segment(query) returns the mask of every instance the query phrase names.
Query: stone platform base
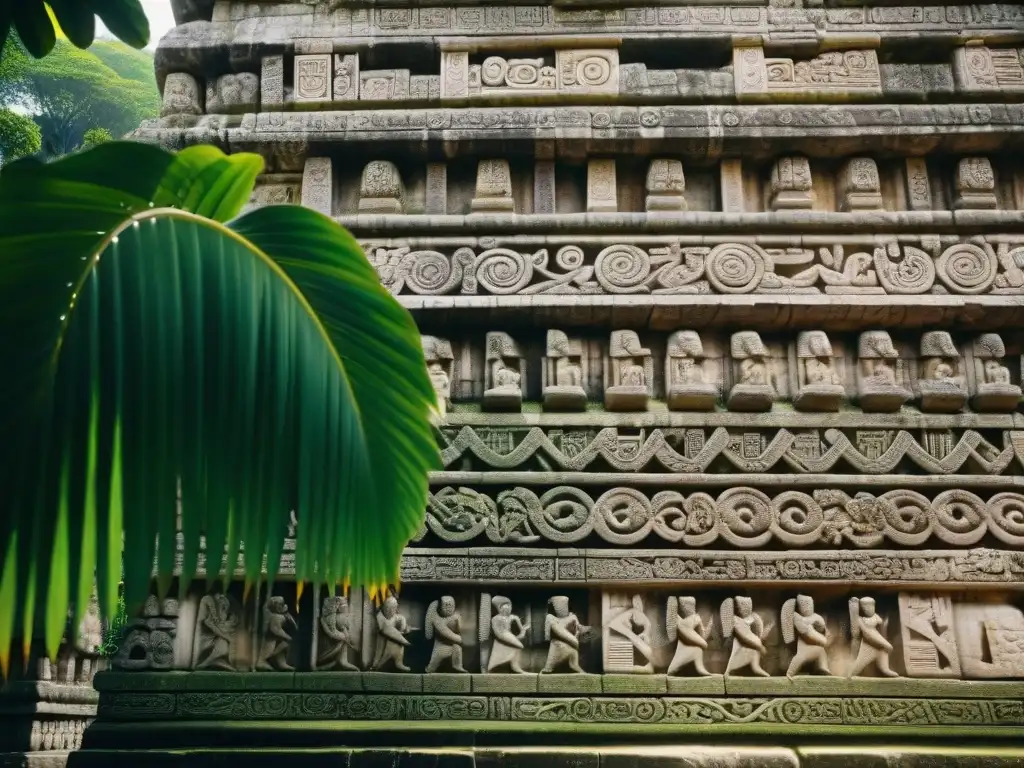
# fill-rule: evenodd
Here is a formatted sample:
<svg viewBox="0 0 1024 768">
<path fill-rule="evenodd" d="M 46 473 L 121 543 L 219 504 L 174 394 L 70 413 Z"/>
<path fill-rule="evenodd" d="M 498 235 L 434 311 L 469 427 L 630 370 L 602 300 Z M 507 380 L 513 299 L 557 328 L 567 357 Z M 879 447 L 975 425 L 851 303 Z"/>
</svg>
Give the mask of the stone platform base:
<svg viewBox="0 0 1024 768">
<path fill-rule="evenodd" d="M 72 755 L 67 768 L 225 768 L 242 764 L 249 768 L 367 768 L 1019 768 L 1024 765 L 1024 749 L 936 747 L 757 747 L 678 745 L 669 746 L 587 747 L 421 748 L 363 749 L 355 748 L 266 750 L 252 751 L 237 749 L 83 751 Z"/>
</svg>

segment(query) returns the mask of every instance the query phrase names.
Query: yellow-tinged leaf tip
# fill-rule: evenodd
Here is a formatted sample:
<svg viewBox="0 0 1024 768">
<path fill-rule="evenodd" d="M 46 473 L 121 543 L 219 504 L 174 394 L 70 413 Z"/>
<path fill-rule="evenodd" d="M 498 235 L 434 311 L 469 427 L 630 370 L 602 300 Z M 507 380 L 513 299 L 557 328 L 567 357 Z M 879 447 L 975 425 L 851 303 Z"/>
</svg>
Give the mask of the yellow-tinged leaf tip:
<svg viewBox="0 0 1024 768">
<path fill-rule="evenodd" d="M 299 610 L 299 603 L 302 597 L 305 585 L 305 581 L 298 581 L 296 585 L 296 612 L 300 611 Z"/>
</svg>

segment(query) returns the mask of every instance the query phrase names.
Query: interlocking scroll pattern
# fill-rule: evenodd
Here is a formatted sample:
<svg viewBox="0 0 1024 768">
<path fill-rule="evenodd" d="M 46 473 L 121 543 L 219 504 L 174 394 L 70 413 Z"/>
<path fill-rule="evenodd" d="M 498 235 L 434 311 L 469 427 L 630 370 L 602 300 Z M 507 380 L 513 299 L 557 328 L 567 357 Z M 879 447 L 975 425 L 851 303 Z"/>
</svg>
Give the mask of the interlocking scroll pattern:
<svg viewBox="0 0 1024 768">
<path fill-rule="evenodd" d="M 1024 546 L 1024 494 L 998 493 L 986 501 L 976 494 L 960 489 L 948 490 L 931 499 L 913 490 L 893 490 L 877 496 L 867 493 L 849 494 L 841 490 L 787 491 L 773 497 L 750 487 L 731 488 L 714 497 L 704 492 L 661 491 L 650 496 L 628 487 L 613 488 L 595 498 L 584 490 L 562 485 L 539 494 L 523 486 L 499 492 L 494 498 L 473 489 L 448 487 L 436 490 L 429 496 L 426 522 L 415 540 L 420 541 L 428 530 L 448 543 L 466 543 L 484 535 L 493 543 L 528 544 L 543 541 L 565 544 L 580 542 L 594 533 L 609 544 L 633 546 L 652 536 L 689 547 L 703 547 L 721 541 L 743 548 L 758 548 L 774 542 L 789 546 L 851 545 L 863 548 L 878 547 L 886 541 L 905 546 L 917 546 L 934 537 L 947 544 L 970 547 L 989 533 L 1007 545 Z"/>
<path fill-rule="evenodd" d="M 827 473 L 844 466 L 863 474 L 890 474 L 906 459 L 928 474 L 952 475 L 961 472 L 969 461 L 971 473 L 1001 474 L 1015 457 L 1024 467 L 1024 432 L 1004 431 L 1002 447 L 994 445 L 974 430 L 964 430 L 941 459 L 935 457 L 911 432 L 904 430 L 874 431 L 853 440 L 838 429 L 826 429 L 815 453 L 804 451 L 798 435 L 783 427 L 762 440 L 758 433 L 756 445 L 744 442 L 721 426 L 706 436 L 702 430 L 656 429 L 636 435 L 621 435 L 614 426 L 597 430 L 566 431 L 557 437 L 557 444 L 542 428 L 465 428 L 442 430 L 442 461 L 447 468 L 463 457 L 473 456 L 492 469 L 515 469 L 534 459 L 561 470 L 584 471 L 599 458 L 618 471 L 639 471 L 651 464 L 671 473 L 702 473 L 719 457 L 725 458 L 740 472 L 768 472 L 781 463 L 792 473 Z M 692 449 L 676 450 L 696 432 L 700 434 Z"/>
<path fill-rule="evenodd" d="M 460 293 L 464 295 L 611 294 L 770 294 L 802 293 L 915 295 L 933 291 L 965 295 L 1012 292 L 1024 285 L 1024 244 L 1009 242 L 992 243 L 981 237 L 949 245 L 936 236 L 921 238 L 920 246 L 894 242 L 854 251 L 840 243 L 820 248 L 768 248 L 752 243 L 721 243 L 709 246 L 689 246 L 674 242 L 644 248 L 626 243 L 603 246 L 567 245 L 556 250 L 553 265 L 547 247 L 528 253 L 504 247 L 438 249 L 382 244 L 370 240 L 362 243 L 386 288 L 393 294 L 442 295 Z"/>
</svg>

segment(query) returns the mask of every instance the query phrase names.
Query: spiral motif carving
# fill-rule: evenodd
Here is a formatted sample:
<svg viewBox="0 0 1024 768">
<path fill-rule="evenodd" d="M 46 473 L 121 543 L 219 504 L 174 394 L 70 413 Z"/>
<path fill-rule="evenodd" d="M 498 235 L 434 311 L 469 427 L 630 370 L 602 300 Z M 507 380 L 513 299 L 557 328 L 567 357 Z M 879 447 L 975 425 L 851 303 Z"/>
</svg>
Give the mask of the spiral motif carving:
<svg viewBox="0 0 1024 768">
<path fill-rule="evenodd" d="M 1024 497 L 1017 494 L 1007 493 L 1001 493 L 993 497 L 989 502 L 990 530 L 1002 542 L 1018 546 L 1024 544 Z"/>
<path fill-rule="evenodd" d="M 630 488 L 618 488 L 607 492 L 598 499 L 595 505 L 594 525 L 599 534 L 607 541 L 614 544 L 625 545 L 635 544 L 645 538 L 651 528 L 653 515 L 650 502 L 642 493 Z"/>
<path fill-rule="evenodd" d="M 436 251 L 418 251 L 409 254 L 410 269 L 406 279 L 406 284 L 411 291 L 417 294 L 429 294 L 444 293 L 453 288 L 461 279 L 462 271 L 460 262 L 456 261 L 454 270 L 451 262 L 447 256 Z"/>
<path fill-rule="evenodd" d="M 971 545 L 980 540 L 987 531 L 985 505 L 978 497 L 971 493 L 958 489 L 952 489 L 942 493 L 932 501 L 931 505 L 936 523 L 949 532 L 949 536 L 944 537 L 948 542 L 959 545 Z"/>
<path fill-rule="evenodd" d="M 504 295 L 517 293 L 529 283 L 532 278 L 533 267 L 532 259 L 516 251 L 503 248 L 493 248 L 481 253 L 476 262 L 475 273 L 477 281 L 488 291 L 496 295 Z"/>
<path fill-rule="evenodd" d="M 930 511 L 932 503 L 920 493 L 907 490 L 887 492 L 880 497 L 885 503 L 883 510 L 890 538 L 900 544 L 910 546 L 921 543 L 927 539 L 931 531 Z"/>
<path fill-rule="evenodd" d="M 585 258 L 583 250 L 577 246 L 564 246 L 556 253 L 555 260 L 557 265 L 562 269 L 568 271 L 576 269 L 583 266 Z"/>
<path fill-rule="evenodd" d="M 745 488 L 733 488 L 722 494 L 718 500 L 718 509 L 720 521 L 720 534 L 733 545 L 749 547 L 760 546 L 771 540 L 772 513 L 771 502 L 765 494 L 757 490 Z"/>
<path fill-rule="evenodd" d="M 914 295 L 924 293 L 931 289 L 936 275 L 935 265 L 931 257 L 925 252 L 917 248 L 904 246 L 902 258 L 895 262 L 890 261 L 884 248 L 876 249 L 874 260 L 877 274 L 884 288 L 891 293 Z"/>
<path fill-rule="evenodd" d="M 595 270 L 596 278 L 602 287 L 610 293 L 627 293 L 639 291 L 644 292 L 648 289 L 643 284 L 650 273 L 650 258 L 645 251 L 635 246 L 627 245 L 614 245 L 601 250 L 595 261 Z"/>
<path fill-rule="evenodd" d="M 510 85 L 521 87 L 533 85 L 537 83 L 539 79 L 539 67 L 536 63 L 522 62 L 511 64 L 508 68 L 506 82 Z"/>
<path fill-rule="evenodd" d="M 998 264 L 995 254 L 973 244 L 961 243 L 946 249 L 939 257 L 936 264 L 938 276 L 949 289 L 957 293 L 966 294 L 978 294 L 989 290 L 996 278 L 998 271 Z"/>
<path fill-rule="evenodd" d="M 706 274 L 713 287 L 722 293 L 739 294 L 751 292 L 759 286 L 766 271 L 766 261 L 758 250 L 748 245 L 740 244 L 721 244 L 712 249 L 707 258 Z"/>
<path fill-rule="evenodd" d="M 798 545 L 806 545 L 814 542 L 820 538 L 824 515 L 820 506 L 813 497 L 794 491 L 789 491 L 781 494 L 772 501 L 773 511 L 773 529 L 782 540 Z"/>
<path fill-rule="evenodd" d="M 540 509 L 530 509 L 530 521 L 541 535 L 552 541 L 565 543 L 582 540 L 593 530 L 594 523 L 591 511 L 594 505 L 592 498 L 580 489 L 566 486 L 552 488 L 540 497 Z"/>
<path fill-rule="evenodd" d="M 496 56 L 491 56 L 484 61 L 481 67 L 481 80 L 484 85 L 491 87 L 495 87 L 504 86 L 506 75 L 508 71 L 508 63 L 504 58 Z"/>
<path fill-rule="evenodd" d="M 607 58 L 599 56 L 587 56 L 580 59 L 577 63 L 576 70 L 577 80 L 580 85 L 588 87 L 594 87 L 603 85 L 608 82 L 612 71 L 611 65 Z"/>
</svg>

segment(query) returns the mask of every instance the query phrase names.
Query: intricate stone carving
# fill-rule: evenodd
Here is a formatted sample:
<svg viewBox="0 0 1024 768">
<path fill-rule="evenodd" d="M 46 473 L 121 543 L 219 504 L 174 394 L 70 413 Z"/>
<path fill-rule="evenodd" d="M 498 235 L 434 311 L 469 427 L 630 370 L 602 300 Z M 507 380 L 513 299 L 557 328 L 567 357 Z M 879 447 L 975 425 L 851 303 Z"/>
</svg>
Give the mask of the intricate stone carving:
<svg viewBox="0 0 1024 768">
<path fill-rule="evenodd" d="M 787 677 L 791 678 L 799 673 L 809 665 L 813 665 L 815 671 L 825 675 L 832 675 L 828 662 L 827 649 L 831 641 L 827 631 L 824 618 L 815 612 L 813 599 L 806 595 L 799 595 L 786 601 L 782 606 L 780 620 L 783 639 L 786 644 L 797 643 L 797 650 L 787 670 Z"/>
<path fill-rule="evenodd" d="M 469 94 L 469 52 L 449 50 L 442 52 L 441 71 L 441 97 L 453 99 L 466 98 Z"/>
<path fill-rule="evenodd" d="M 308 102 L 329 101 L 332 96 L 331 54 L 311 54 L 295 56 L 294 63 L 294 86 L 293 97 L 296 102 Z"/>
<path fill-rule="evenodd" d="M 261 61 L 260 92 L 260 105 L 263 110 L 279 107 L 284 104 L 284 60 L 282 55 L 264 56 Z"/>
<path fill-rule="evenodd" d="M 399 214 L 404 213 L 405 192 L 400 173 L 393 162 L 381 160 L 374 160 L 367 164 L 363 171 L 360 189 L 360 196 L 358 209 L 360 213 L 378 213 Z"/>
<path fill-rule="evenodd" d="M 177 634 L 177 621 L 179 613 L 178 600 L 168 599 L 161 601 L 154 596 L 150 596 L 143 607 L 142 616 L 129 621 L 119 643 L 117 655 L 114 660 L 114 667 L 126 670 L 170 670 L 173 666 L 175 641 Z"/>
<path fill-rule="evenodd" d="M 547 334 L 546 354 L 543 364 L 543 400 L 545 409 L 569 411 L 585 410 L 587 396 L 582 384 L 588 379 L 585 370 L 586 363 L 582 343 L 579 339 L 570 339 L 564 331 L 549 330 Z"/>
<path fill-rule="evenodd" d="M 899 607 L 904 663 L 909 677 L 960 677 L 961 672 L 954 625 L 953 604 L 948 596 L 927 593 L 922 595 L 911 593 L 899 593 Z"/>
<path fill-rule="evenodd" d="M 582 624 L 577 617 L 569 608 L 569 598 L 565 596 L 554 596 L 548 600 L 549 611 L 545 617 L 544 638 L 549 644 L 548 654 L 541 675 L 556 672 L 567 666 L 570 672 L 583 673 L 579 658 L 580 643 L 589 635 L 590 628 Z"/>
<path fill-rule="evenodd" d="M 848 160 L 842 167 L 839 177 L 840 211 L 864 211 L 883 210 L 884 206 L 881 191 L 881 185 L 877 165 L 872 158 L 859 157 Z"/>
<path fill-rule="evenodd" d="M 422 336 L 421 341 L 429 376 L 437 398 L 437 408 L 438 414 L 442 420 L 446 417 L 448 410 L 451 406 L 451 385 L 453 377 L 454 356 L 450 341 L 432 336 Z"/>
<path fill-rule="evenodd" d="M 876 613 L 876 606 L 874 598 L 868 597 L 858 598 L 853 596 L 849 601 L 851 634 L 858 651 L 847 677 L 859 677 L 873 665 L 877 668 L 879 674 L 886 677 L 899 677 L 897 673 L 890 668 L 890 656 L 894 646 L 885 638 L 888 622 Z"/>
<path fill-rule="evenodd" d="M 953 203 L 954 209 L 998 209 L 998 202 L 995 193 L 995 177 L 991 162 L 987 157 L 969 157 L 961 159 L 958 163 L 956 171 L 956 197 Z"/>
<path fill-rule="evenodd" d="M 412 644 L 406 636 L 412 631 L 407 619 L 399 610 L 399 604 L 395 595 L 389 595 L 375 613 L 377 630 L 375 651 L 371 667 L 375 671 L 381 671 L 391 665 L 397 672 L 410 672 L 410 668 L 404 662 L 405 649 Z"/>
<path fill-rule="evenodd" d="M 491 600 L 486 594 L 481 597 L 480 622 L 480 638 L 481 644 L 494 637 L 485 666 L 485 672 L 496 672 L 507 666 L 512 673 L 527 674 L 521 665 L 520 657 L 530 628 L 530 623 L 524 623 L 520 617 L 512 613 L 512 604 L 509 599 L 501 596 L 494 596 Z"/>
<path fill-rule="evenodd" d="M 1020 402 L 1022 394 L 1021 387 L 1012 383 L 1009 369 L 1003 363 L 1006 351 L 1002 338 L 996 333 L 986 333 L 977 337 L 973 344 L 973 354 L 975 365 L 975 387 L 971 403 L 973 410 L 985 412 L 1013 412 Z"/>
<path fill-rule="evenodd" d="M 727 406 L 730 410 L 749 412 L 761 412 L 770 410 L 777 396 L 775 378 L 767 348 L 757 333 L 753 331 L 744 331 L 733 334 L 731 342 L 731 354 L 736 370 L 735 382 L 728 393 Z"/>
<path fill-rule="evenodd" d="M 638 594 L 604 593 L 603 598 L 603 637 L 604 671 L 610 673 L 637 674 L 652 674 L 654 670 L 651 632 L 652 624 L 645 614 L 642 596 Z"/>
<path fill-rule="evenodd" d="M 733 69 L 736 95 L 740 101 L 766 100 L 773 97 L 798 98 L 812 98 L 824 93 L 833 98 L 866 95 L 882 95 L 882 84 L 877 55 L 874 50 L 832 51 L 820 54 L 808 60 L 797 60 L 785 58 L 766 58 L 762 47 L 740 46 L 733 50 Z"/>
<path fill-rule="evenodd" d="M 359 56 L 356 52 L 351 54 L 335 54 L 334 59 L 334 73 L 332 91 L 334 101 L 357 101 L 359 97 L 360 75 Z"/>
<path fill-rule="evenodd" d="M 619 89 L 619 60 L 618 51 L 614 49 L 594 50 L 561 49 L 556 52 L 556 64 L 559 92 L 565 94 L 590 94 L 601 93 L 616 94 Z"/>
<path fill-rule="evenodd" d="M 727 213 L 743 213 L 745 209 L 742 160 L 738 158 L 723 159 L 720 164 L 720 191 L 722 203 L 722 212 Z"/>
<path fill-rule="evenodd" d="M 805 156 L 782 157 L 773 165 L 771 177 L 771 196 L 770 207 L 772 211 L 794 209 L 811 209 L 816 201 L 809 161 Z"/>
<path fill-rule="evenodd" d="M 431 215 L 445 215 L 447 211 L 447 163 L 440 162 L 438 163 L 428 163 L 427 168 L 426 191 L 426 214 Z"/>
<path fill-rule="evenodd" d="M 795 409 L 805 411 L 836 412 L 845 396 L 845 391 L 835 366 L 832 346 L 824 331 L 804 331 L 797 336 L 798 390 L 793 402 Z"/>
<path fill-rule="evenodd" d="M 210 670 L 235 671 L 236 632 L 241 626 L 240 611 L 229 596 L 224 594 L 210 594 L 203 597 L 200 601 L 197 617 L 192 656 L 192 669 L 197 670 Z"/>
<path fill-rule="evenodd" d="M 713 674 L 707 670 L 704 663 L 704 652 L 708 647 L 708 640 L 713 630 L 713 622 L 709 620 L 705 629 L 702 618 L 697 610 L 696 598 L 685 596 L 670 596 L 667 601 L 666 610 L 666 632 L 669 640 L 676 639 L 676 649 L 667 671 L 670 676 L 679 675 L 692 664 L 694 672 L 699 676 L 709 676 Z"/>
<path fill-rule="evenodd" d="M 260 649 L 256 662 L 256 669 L 263 671 L 281 671 L 294 672 L 296 668 L 289 663 L 289 658 L 293 637 L 288 631 L 289 624 L 297 631 L 299 626 L 291 613 L 284 597 L 271 595 L 267 599 L 262 611 Z"/>
<path fill-rule="evenodd" d="M 613 212 L 618 211 L 616 173 L 616 163 L 614 159 L 590 159 L 587 165 L 587 195 L 586 208 L 587 212 Z"/>
<path fill-rule="evenodd" d="M 956 603 L 954 608 L 957 643 L 963 676 L 977 679 L 1024 678 L 1024 613 L 1015 606 L 1003 603 L 970 602 Z"/>
<path fill-rule="evenodd" d="M 705 365 L 707 361 L 699 334 L 691 329 L 673 332 L 667 343 L 665 371 L 666 399 L 669 408 L 673 410 L 685 410 L 712 411 L 719 393 L 716 383 L 707 381 Z"/>
<path fill-rule="evenodd" d="M 649 165 L 645 184 L 647 195 L 645 199 L 645 208 L 647 212 L 666 211 L 687 211 L 687 203 L 684 195 L 685 189 L 685 179 L 681 161 L 673 159 L 653 159 Z"/>
<path fill-rule="evenodd" d="M 761 667 L 761 661 L 767 650 L 763 641 L 773 629 L 773 625 L 765 626 L 760 616 L 754 612 L 751 597 L 739 596 L 724 600 L 720 610 L 723 633 L 726 640 L 732 639 L 732 647 L 725 673 L 726 677 L 748 668 L 753 675 L 768 677 L 769 673 Z"/>
<path fill-rule="evenodd" d="M 905 160 L 905 179 L 907 206 L 908 210 L 917 211 L 928 211 L 933 209 L 930 179 L 926 159 L 919 157 L 910 157 Z"/>
<path fill-rule="evenodd" d="M 866 331 L 860 335 L 858 351 L 858 400 L 862 409 L 868 412 L 889 413 L 898 411 L 911 397 L 911 393 L 902 386 L 903 375 L 900 369 L 900 357 L 887 331 Z"/>
<path fill-rule="evenodd" d="M 304 168 L 301 193 L 302 197 L 302 204 L 328 216 L 333 214 L 333 170 L 331 157 L 311 157 L 306 160 Z"/>
<path fill-rule="evenodd" d="M 257 110 L 260 91 L 260 83 L 259 76 L 253 73 L 240 73 L 220 76 L 214 81 L 207 84 L 206 101 L 206 112 L 211 113 L 232 113 Z"/>
<path fill-rule="evenodd" d="M 484 94 L 493 93 L 537 94 L 556 92 L 556 72 L 554 67 L 546 64 L 544 58 L 506 58 L 499 56 L 488 56 L 479 68 L 480 88 L 479 92 Z"/>
<path fill-rule="evenodd" d="M 430 603 L 427 610 L 424 628 L 426 640 L 433 640 L 433 647 L 430 659 L 425 670 L 428 674 L 437 672 L 445 662 L 449 662 L 453 672 L 464 673 L 468 670 L 463 669 L 463 639 L 461 635 L 461 616 L 456 609 L 455 600 L 450 596 L 445 596 Z"/>
<path fill-rule="evenodd" d="M 164 87 L 161 117 L 167 117 L 175 115 L 190 115 L 197 116 L 203 114 L 203 105 L 200 90 L 195 77 L 189 74 L 180 72 L 167 75 Z"/>
<path fill-rule="evenodd" d="M 342 596 L 330 596 L 323 600 L 319 619 L 317 653 L 315 669 L 321 671 L 358 671 L 358 667 L 349 661 L 349 649 L 356 650 L 354 629 L 347 598 Z"/>
<path fill-rule="evenodd" d="M 649 399 L 652 395 L 653 363 L 650 349 L 642 347 L 637 333 L 633 331 L 614 331 L 611 335 L 608 370 L 605 377 L 606 385 L 604 400 L 606 409 L 616 411 L 641 411 L 646 410 Z"/>
<path fill-rule="evenodd" d="M 1020 48 L 990 48 L 985 46 L 982 40 L 972 40 L 962 47 L 955 49 L 953 63 L 953 72 L 958 89 L 965 92 L 999 93 L 1004 94 L 1024 91 L 1024 54 Z"/>
<path fill-rule="evenodd" d="M 508 160 L 502 159 L 488 159 L 479 161 L 477 172 L 475 195 L 471 202 L 471 210 L 476 213 L 514 213 L 514 201 L 512 195 L 511 173 Z"/>
<path fill-rule="evenodd" d="M 921 395 L 921 409 L 926 412 L 949 413 L 959 412 L 967 401 L 967 392 L 962 383 L 961 357 L 948 331 L 929 331 L 922 335 L 921 342 L 922 371 L 918 384 Z"/>
<path fill-rule="evenodd" d="M 399 101 L 408 99 L 410 95 L 411 78 L 410 71 L 406 69 L 392 69 L 390 70 L 360 70 L 359 75 L 359 100 L 364 101 Z"/>
<path fill-rule="evenodd" d="M 486 361 L 485 388 L 482 401 L 483 407 L 488 410 L 507 411 L 519 411 L 523 400 L 525 384 L 525 361 L 518 346 L 508 333 L 500 332 L 489 332 L 486 338 Z"/>
</svg>

